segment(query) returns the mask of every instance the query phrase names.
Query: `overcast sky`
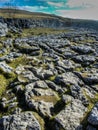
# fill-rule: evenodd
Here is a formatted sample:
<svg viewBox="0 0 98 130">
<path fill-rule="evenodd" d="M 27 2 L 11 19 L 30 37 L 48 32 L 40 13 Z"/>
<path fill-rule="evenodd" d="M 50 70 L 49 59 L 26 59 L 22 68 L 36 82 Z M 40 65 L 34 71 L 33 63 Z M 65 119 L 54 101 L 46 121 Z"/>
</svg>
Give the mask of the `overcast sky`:
<svg viewBox="0 0 98 130">
<path fill-rule="evenodd" d="M 53 14 L 59 15 L 65 17 L 77 18 L 88 19 L 98 20 L 98 0 L 0 0 L 0 6 L 4 6 L 6 4 L 4 3 L 10 2 L 14 4 L 12 5 L 15 5 L 20 8 L 23 9 L 34 12 L 41 12 Z"/>
</svg>

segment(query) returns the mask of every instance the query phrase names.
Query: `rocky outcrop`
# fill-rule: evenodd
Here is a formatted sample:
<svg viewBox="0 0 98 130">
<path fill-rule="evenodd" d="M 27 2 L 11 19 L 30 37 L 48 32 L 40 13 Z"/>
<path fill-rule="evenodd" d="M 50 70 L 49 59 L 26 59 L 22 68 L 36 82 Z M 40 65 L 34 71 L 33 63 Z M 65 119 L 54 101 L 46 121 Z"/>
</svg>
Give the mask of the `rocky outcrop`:
<svg viewBox="0 0 98 130">
<path fill-rule="evenodd" d="M 71 28 L 71 29 L 75 28 L 79 29 L 80 28 L 84 28 L 88 30 L 94 30 L 92 31 L 96 30 L 97 32 L 98 27 L 98 23 L 97 21 L 85 20 L 72 19 L 66 18 L 55 16 L 49 15 L 51 16 L 45 15 L 48 17 L 35 18 L 37 17 L 31 18 L 0 18 L 0 22 L 2 23 L 6 23 L 7 25 L 13 33 L 21 33 L 21 28 L 33 28 L 37 27 L 52 28 L 56 29 L 59 28 L 57 29 Z M 76 40 L 77 40 L 77 38 L 73 39 Z M 7 29 L 6 30 L 7 32 Z"/>
<path fill-rule="evenodd" d="M 44 18 L 40 19 L 29 19 L 23 18 L 25 19 L 21 18 L 23 19 L 19 18 L 7 18 L 9 19 L 4 19 L 0 20 L 1 21 L 4 23 L 6 23 L 8 26 L 8 28 L 9 26 L 12 31 L 15 31 L 15 27 L 18 28 L 29 28 L 42 27 L 57 28 L 58 26 L 58 29 L 63 28 L 66 26 L 64 21 L 63 20 L 61 21 L 60 19 L 56 18 L 46 18 L 42 19 Z M 13 25 L 13 29 L 12 27 Z"/>
</svg>

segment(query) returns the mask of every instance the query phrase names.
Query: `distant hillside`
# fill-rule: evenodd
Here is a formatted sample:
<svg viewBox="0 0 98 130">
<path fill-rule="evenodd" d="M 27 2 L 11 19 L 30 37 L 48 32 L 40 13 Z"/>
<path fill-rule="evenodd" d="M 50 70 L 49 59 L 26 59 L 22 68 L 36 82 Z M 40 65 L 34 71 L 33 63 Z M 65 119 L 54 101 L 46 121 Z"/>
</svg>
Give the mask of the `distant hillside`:
<svg viewBox="0 0 98 130">
<path fill-rule="evenodd" d="M 58 16 L 50 14 L 41 13 L 31 12 L 23 10 L 15 9 L 9 9 L 5 8 L 4 10 L 4 8 L 2 9 L 1 7 L 0 12 L 0 16 L 4 19 L 4 23 L 5 21 L 9 26 L 9 24 L 12 25 L 19 27 L 20 26 L 24 28 L 27 27 L 25 28 L 38 27 L 43 27 L 56 28 L 60 28 L 58 29 L 63 28 L 69 27 L 78 28 L 84 28 L 98 30 L 98 21 L 88 20 L 75 19 L 65 18 Z M 0 21 L 2 21 L 1 19 Z"/>
<path fill-rule="evenodd" d="M 34 17 L 38 18 L 36 17 L 41 18 L 43 17 L 46 18 L 44 17 L 48 18 L 46 17 L 50 18 L 48 17 L 52 18 L 56 15 L 42 13 L 40 12 L 30 12 L 25 10 L 13 9 L 4 8 L 0 8 L 0 16 L 7 18 L 9 17 L 8 14 L 9 13 L 14 14 L 14 18 L 34 18 Z"/>
</svg>

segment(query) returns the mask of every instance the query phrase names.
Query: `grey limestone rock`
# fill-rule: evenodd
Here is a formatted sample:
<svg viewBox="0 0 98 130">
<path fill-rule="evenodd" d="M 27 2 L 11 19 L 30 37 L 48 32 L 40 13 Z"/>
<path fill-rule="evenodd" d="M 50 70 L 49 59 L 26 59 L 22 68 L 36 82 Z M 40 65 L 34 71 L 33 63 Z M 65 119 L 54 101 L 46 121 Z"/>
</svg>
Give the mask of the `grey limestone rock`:
<svg viewBox="0 0 98 130">
<path fill-rule="evenodd" d="M 0 21 L 0 36 L 6 36 L 7 32 L 8 32 L 8 28 L 6 23 L 1 23 Z"/>
<path fill-rule="evenodd" d="M 43 81 L 36 81 L 34 87 L 35 88 L 40 88 L 47 89 L 48 88 L 47 84 Z"/>
<path fill-rule="evenodd" d="M 67 73 L 62 73 L 64 74 L 59 75 L 55 78 L 55 82 L 58 84 L 63 84 L 63 86 L 67 87 L 65 86 L 76 85 L 82 85 L 83 83 L 78 77 L 71 72 L 65 72 Z"/>
<path fill-rule="evenodd" d="M 32 112 L 22 112 L 24 113 L 10 115 L 8 116 L 3 116 L 0 120 L 0 130 L 10 130 L 8 129 L 13 130 L 28 130 L 26 129 L 31 130 L 41 130 L 41 128 L 38 121 L 37 120 L 33 115 Z"/>
<path fill-rule="evenodd" d="M 25 92 L 25 100 L 28 107 L 33 110 L 34 109 L 41 115 L 44 117 L 48 116 L 51 117 L 51 113 L 54 106 L 54 101 L 56 102 L 58 96 L 57 95 L 54 91 L 47 87 L 46 83 L 45 83 L 42 81 L 37 81 L 37 82 L 26 85 Z"/>
<path fill-rule="evenodd" d="M 76 62 L 81 64 L 87 66 L 95 62 L 96 60 L 97 59 L 93 56 L 87 55 L 77 55 L 79 56 L 74 56 L 72 59 Z"/>
<path fill-rule="evenodd" d="M 82 127 L 82 125 L 80 125 L 81 119 L 82 119 L 85 112 L 86 112 L 86 108 L 82 105 L 81 101 L 80 101 L 76 99 L 77 100 L 74 100 L 70 103 L 61 111 L 60 112 L 55 118 L 55 125 L 54 129 L 56 129 L 57 126 L 58 128 L 58 130 L 60 130 L 62 128 L 65 130 L 83 130 Z"/>
<path fill-rule="evenodd" d="M 12 68 L 5 63 L 7 62 L 0 62 L 0 69 L 5 73 L 12 73 L 13 72 L 13 68 Z"/>
<path fill-rule="evenodd" d="M 96 103 L 90 114 L 88 118 L 88 121 L 91 125 L 98 126 L 98 103 Z"/>
<path fill-rule="evenodd" d="M 85 71 L 83 73 L 79 72 L 76 72 L 76 73 L 78 76 L 79 77 L 83 80 L 85 84 L 90 85 L 94 85 L 98 84 L 98 75 L 96 71 L 95 72 Z"/>
<path fill-rule="evenodd" d="M 81 46 L 73 46 L 72 49 L 81 54 L 88 54 L 94 52 L 94 48 L 93 50 L 92 47 L 84 45 L 79 45 Z"/>
</svg>

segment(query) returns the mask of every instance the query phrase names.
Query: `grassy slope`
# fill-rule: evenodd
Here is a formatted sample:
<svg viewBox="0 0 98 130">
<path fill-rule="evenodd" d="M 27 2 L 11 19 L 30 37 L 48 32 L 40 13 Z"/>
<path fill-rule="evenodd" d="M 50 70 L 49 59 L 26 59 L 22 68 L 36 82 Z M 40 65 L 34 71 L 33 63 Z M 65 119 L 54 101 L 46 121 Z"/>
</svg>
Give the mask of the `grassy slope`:
<svg viewBox="0 0 98 130">
<path fill-rule="evenodd" d="M 0 8 L 0 16 L 5 17 L 9 18 L 7 17 L 9 17 L 8 13 L 9 15 L 10 13 L 11 17 L 18 18 L 51 18 L 58 19 L 64 21 L 72 21 L 85 22 L 83 21 L 87 22 L 92 21 L 92 22 L 95 20 L 88 20 L 78 19 L 64 18 L 60 16 L 57 16 L 53 14 L 47 14 L 40 12 L 31 12 L 24 10 L 14 9 Z"/>
<path fill-rule="evenodd" d="M 4 17 L 9 18 L 10 16 L 16 18 L 58 18 L 56 17 L 55 16 L 55 15 L 48 14 L 42 13 L 31 12 L 23 10 L 13 9 L 4 9 L 0 8 L 0 16 Z"/>
</svg>

